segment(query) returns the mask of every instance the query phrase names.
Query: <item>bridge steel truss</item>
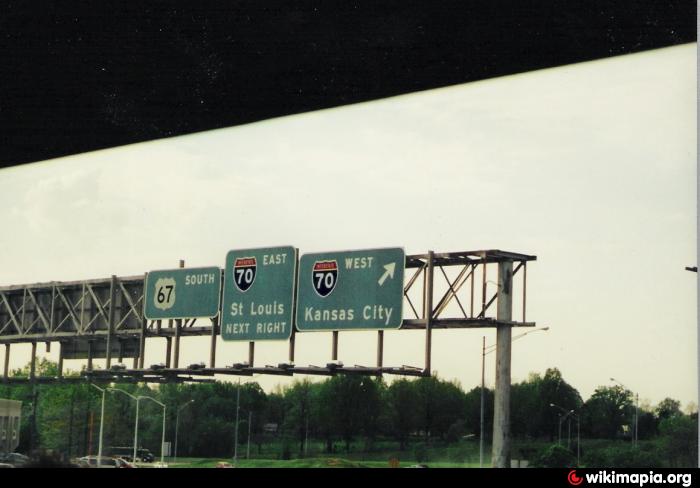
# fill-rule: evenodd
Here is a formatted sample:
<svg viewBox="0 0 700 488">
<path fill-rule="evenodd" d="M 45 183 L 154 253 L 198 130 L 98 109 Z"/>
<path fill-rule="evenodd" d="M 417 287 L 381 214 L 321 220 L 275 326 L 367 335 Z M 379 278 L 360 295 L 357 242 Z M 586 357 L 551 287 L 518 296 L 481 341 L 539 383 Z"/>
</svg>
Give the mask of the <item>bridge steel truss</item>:
<svg viewBox="0 0 700 488">
<path fill-rule="evenodd" d="M 340 374 L 429 376 L 431 372 L 432 332 L 437 329 L 491 328 L 534 327 L 536 323 L 526 321 L 527 261 L 537 260 L 535 256 L 497 250 L 419 254 L 406 256 L 403 321 L 400 330 L 425 330 L 424 366 L 384 366 L 384 331 L 377 331 L 377 365 L 365 366 L 343 366 L 338 361 L 339 330 L 332 333 L 332 362 L 324 366 L 300 366 L 294 364 L 296 331 L 290 336 L 288 361 L 272 366 L 256 367 L 254 363 L 255 344 L 250 341 L 248 360 L 226 367 L 216 367 L 216 346 L 220 328 L 217 316 L 204 325 L 195 320 L 147 320 L 143 315 L 144 275 L 69 282 L 56 282 L 0 287 L 0 346 L 5 345 L 2 383 L 28 382 L 47 383 L 80 380 L 63 375 L 64 359 L 87 359 L 87 368 L 82 371 L 80 379 L 103 382 L 150 382 L 211 381 L 216 374 L 234 375 L 270 374 L 290 376 L 294 374 L 333 375 Z M 208 367 L 182 368 L 179 364 L 181 338 L 190 336 L 211 336 Z M 37 344 L 45 342 L 47 353 L 56 341 L 59 349 L 58 376 L 42 377 L 36 375 Z M 30 370 L 28 376 L 14 377 L 10 375 L 9 362 L 12 344 L 31 344 Z M 166 359 L 164 367 L 145 367 L 145 340 L 163 337 L 166 341 Z M 522 320 L 512 320 L 512 311 L 499 314 L 501 300 L 512 309 L 512 281 L 517 274 L 522 274 Z M 495 264 L 499 269 L 499 283 L 487 282 L 487 268 Z M 111 364 L 115 358 L 120 364 L 124 358 L 133 358 L 132 368 Z M 94 368 L 94 360 L 105 359 L 104 368 Z M 508 262 L 511 271 L 502 277 L 501 268 Z M 497 289 L 489 296 L 487 283 L 497 284 Z M 508 290 L 507 301 L 498 299 Z"/>
</svg>

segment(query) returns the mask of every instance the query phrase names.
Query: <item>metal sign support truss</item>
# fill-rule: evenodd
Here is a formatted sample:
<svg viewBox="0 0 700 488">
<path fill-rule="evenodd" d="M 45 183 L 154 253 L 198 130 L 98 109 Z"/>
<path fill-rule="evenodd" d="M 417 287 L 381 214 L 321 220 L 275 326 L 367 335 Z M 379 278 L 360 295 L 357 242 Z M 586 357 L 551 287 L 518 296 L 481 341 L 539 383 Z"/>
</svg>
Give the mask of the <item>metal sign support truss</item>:
<svg viewBox="0 0 700 488">
<path fill-rule="evenodd" d="M 419 254 L 406 256 L 406 281 L 404 287 L 404 318 L 400 330 L 425 330 L 425 353 L 423 366 L 388 367 L 384 365 L 384 331 L 377 331 L 376 366 L 344 366 L 338 362 L 339 330 L 332 333 L 331 362 L 324 366 L 295 366 L 295 344 L 298 332 L 293 331 L 289 343 L 288 361 L 274 366 L 256 367 L 254 363 L 255 343 L 249 342 L 248 360 L 225 367 L 216 367 L 216 346 L 220 328 L 217 316 L 207 325 L 195 325 L 198 319 L 147 321 L 143 315 L 144 276 L 115 277 L 107 279 L 0 287 L 0 344 L 4 344 L 4 365 L 1 383 L 75 381 L 63 376 L 63 359 L 87 359 L 87 367 L 81 378 L 96 381 L 141 382 L 193 381 L 198 377 L 213 380 L 214 375 L 241 375 L 264 374 L 280 375 L 307 374 L 332 376 L 337 374 L 429 376 L 431 372 L 432 332 L 436 329 L 492 328 L 533 327 L 535 323 L 526 321 L 526 266 L 535 256 L 495 250 Z M 196 365 L 186 368 L 179 367 L 180 340 L 189 336 L 211 336 L 209 366 Z M 522 321 L 513 321 L 511 313 L 494 315 L 492 305 L 498 301 L 502 289 L 512 287 L 512 280 L 520 271 L 522 276 Z M 59 342 L 58 376 L 54 377 L 36 377 L 36 344 L 44 341 L 48 353 L 52 342 Z M 13 377 L 8 373 L 11 344 L 32 344 L 29 377 Z M 145 368 L 145 341 L 152 338 L 166 338 L 166 363 Z M 505 283 L 499 271 L 499 284 L 487 280 L 489 264 L 513 263 L 515 267 Z M 132 368 L 111 364 L 115 356 L 120 364 L 125 357 L 133 358 Z M 94 369 L 95 358 L 105 358 L 105 369 Z M 497 289 L 488 294 L 487 283 L 497 284 Z"/>
</svg>

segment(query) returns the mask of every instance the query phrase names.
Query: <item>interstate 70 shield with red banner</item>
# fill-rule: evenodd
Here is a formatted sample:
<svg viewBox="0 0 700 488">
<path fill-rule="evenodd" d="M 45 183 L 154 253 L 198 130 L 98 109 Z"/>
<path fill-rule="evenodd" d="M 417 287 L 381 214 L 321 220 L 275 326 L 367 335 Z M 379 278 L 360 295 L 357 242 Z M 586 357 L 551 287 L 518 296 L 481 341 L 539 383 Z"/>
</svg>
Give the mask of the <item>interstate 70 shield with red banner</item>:
<svg viewBox="0 0 700 488">
<path fill-rule="evenodd" d="M 338 264 L 336 260 L 332 260 L 328 261 L 319 261 L 315 262 L 312 271 L 312 281 L 314 289 L 321 297 L 327 297 L 334 289 L 338 279 Z"/>
<path fill-rule="evenodd" d="M 242 257 L 235 259 L 233 270 L 233 277 L 235 285 L 240 291 L 245 292 L 251 287 L 255 279 L 257 268 L 256 257 Z"/>
</svg>

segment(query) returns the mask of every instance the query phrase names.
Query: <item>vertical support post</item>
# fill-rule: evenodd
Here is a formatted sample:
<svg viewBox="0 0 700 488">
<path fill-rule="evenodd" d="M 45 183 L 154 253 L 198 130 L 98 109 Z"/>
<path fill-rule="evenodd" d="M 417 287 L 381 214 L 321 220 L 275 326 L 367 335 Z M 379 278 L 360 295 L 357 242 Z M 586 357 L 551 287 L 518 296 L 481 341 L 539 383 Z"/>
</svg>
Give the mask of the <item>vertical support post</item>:
<svg viewBox="0 0 700 488">
<path fill-rule="evenodd" d="M 56 291 L 55 284 L 52 288 L 51 305 L 50 309 L 49 326 L 49 332 L 53 333 L 55 326 L 54 322 L 55 312 L 55 299 Z"/>
<path fill-rule="evenodd" d="M 7 380 L 9 376 L 9 366 L 10 352 L 11 344 L 6 342 L 5 347 L 4 369 L 3 376 L 5 380 Z"/>
<path fill-rule="evenodd" d="M 88 343 L 88 347 L 87 370 L 92 372 L 93 368 L 93 341 L 89 340 Z"/>
<path fill-rule="evenodd" d="M 179 367 L 180 338 L 180 332 L 181 328 L 182 320 L 179 319 L 175 321 L 174 351 L 173 364 L 174 369 Z"/>
<path fill-rule="evenodd" d="M 21 322 L 20 326 L 22 330 L 23 334 L 26 330 L 25 325 L 26 305 L 26 295 L 27 293 L 26 288 L 23 290 L 22 309 Z"/>
<path fill-rule="evenodd" d="M 334 361 L 338 359 L 338 331 L 333 331 L 332 334 L 332 360 L 335 360 Z"/>
<path fill-rule="evenodd" d="M 31 344 L 31 355 L 30 374 L 30 378 L 32 381 L 35 377 L 36 359 L 36 350 L 37 344 L 34 340 Z"/>
<path fill-rule="evenodd" d="M 482 313 L 485 318 L 486 302 L 486 294 L 487 292 L 486 287 L 487 279 L 486 281 L 487 269 L 487 263 L 484 261 L 482 264 L 482 310 L 481 315 Z"/>
<path fill-rule="evenodd" d="M 497 325 L 496 378 L 494 406 L 493 438 L 492 455 L 492 466 L 500 468 L 510 467 L 510 449 L 511 445 L 510 426 L 510 397 L 511 375 L 511 352 L 512 330 L 511 325 Z M 512 287 L 513 261 L 498 262 L 498 282 L 497 321 L 512 321 Z"/>
<path fill-rule="evenodd" d="M 171 348 L 172 343 L 172 339 L 170 336 L 166 337 L 166 368 L 170 368 L 171 366 L 171 352 L 172 346 Z"/>
<path fill-rule="evenodd" d="M 139 348 L 138 367 L 142 369 L 144 368 L 145 356 L 145 343 L 147 323 L 147 320 L 144 314 L 141 321 L 140 339 Z"/>
<path fill-rule="evenodd" d="M 81 307 L 80 312 L 80 320 L 79 327 L 81 332 L 83 332 L 85 328 L 84 323 L 85 306 L 86 292 L 85 287 L 85 283 L 83 283 L 82 288 L 80 302 Z"/>
<path fill-rule="evenodd" d="M 58 372 L 58 377 L 61 378 L 63 377 L 63 370 L 64 350 L 63 352 L 64 347 L 63 342 L 59 342 L 59 351 L 58 368 L 57 366 Z"/>
<path fill-rule="evenodd" d="M 106 344 L 106 369 L 110 369 L 112 356 L 111 353 L 111 340 L 114 328 L 114 324 L 116 308 L 117 277 L 112 274 L 110 285 L 110 304 L 108 316 L 108 324 Z"/>
<path fill-rule="evenodd" d="M 219 314 L 217 316 L 211 319 L 212 323 L 211 335 L 210 356 L 210 368 L 215 368 L 216 350 L 216 340 L 219 318 Z"/>
<path fill-rule="evenodd" d="M 118 362 L 121 363 L 123 362 L 124 352 L 124 343 L 122 340 L 118 339 Z"/>
<path fill-rule="evenodd" d="M 527 277 L 527 263 L 526 260 L 523 264 L 523 287 L 522 310 L 522 323 L 526 322 L 526 299 Z"/>
<path fill-rule="evenodd" d="M 249 344 L 249 348 L 248 361 L 249 367 L 253 367 L 254 363 L 255 345 L 254 341 L 250 341 Z"/>
<path fill-rule="evenodd" d="M 292 311 L 292 321 L 290 325 L 291 329 L 290 339 L 289 346 L 289 361 L 292 365 L 294 363 L 295 355 L 295 347 L 296 325 L 297 301 L 298 291 L 297 286 L 294 286 L 293 300 Z M 299 249 L 295 247 L 295 253 L 294 257 L 295 261 L 295 268 L 294 283 L 298 283 L 298 275 L 299 269 L 298 263 L 299 253 Z"/>
<path fill-rule="evenodd" d="M 179 366 L 180 339 L 180 334 L 182 326 L 182 320 L 178 318 L 175 322 L 175 329 L 174 352 L 174 359 L 173 364 L 174 368 L 178 368 Z M 185 262 L 184 260 L 179 260 L 179 268 L 184 268 Z"/>
<path fill-rule="evenodd" d="M 476 271 L 476 264 L 473 264 L 472 267 L 471 277 L 471 281 L 470 285 L 471 289 L 470 294 L 471 294 L 470 303 L 470 318 L 474 318 L 473 309 L 474 311 L 474 287 Z"/>
<path fill-rule="evenodd" d="M 384 330 L 378 331 L 377 355 L 377 365 L 378 369 L 383 367 L 383 354 L 384 334 Z"/>
<path fill-rule="evenodd" d="M 290 363 L 294 363 L 295 348 L 295 336 L 296 332 L 294 327 L 292 327 L 292 328 L 289 345 L 289 361 Z"/>
<path fill-rule="evenodd" d="M 433 272 L 434 252 L 429 250 L 426 272 L 424 276 L 424 315 L 426 331 L 425 354 L 425 363 L 424 374 L 430 375 L 431 371 L 432 328 L 433 300 Z"/>
</svg>

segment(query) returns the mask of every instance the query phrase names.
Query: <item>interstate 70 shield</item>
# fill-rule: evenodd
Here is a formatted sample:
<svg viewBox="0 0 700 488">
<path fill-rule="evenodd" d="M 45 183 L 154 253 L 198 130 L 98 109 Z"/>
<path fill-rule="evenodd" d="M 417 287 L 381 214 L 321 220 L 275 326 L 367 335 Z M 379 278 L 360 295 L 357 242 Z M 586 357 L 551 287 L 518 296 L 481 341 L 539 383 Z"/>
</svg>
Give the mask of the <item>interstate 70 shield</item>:
<svg viewBox="0 0 700 488">
<path fill-rule="evenodd" d="M 319 296 L 324 297 L 328 296 L 333 290 L 337 282 L 338 274 L 338 265 L 336 260 L 332 260 L 330 261 L 316 261 L 313 266 L 311 276 L 314 289 Z"/>
<path fill-rule="evenodd" d="M 254 282 L 257 270 L 257 259 L 253 256 L 248 257 L 235 258 L 233 269 L 233 281 L 237 288 L 242 292 L 246 292 Z"/>
</svg>

